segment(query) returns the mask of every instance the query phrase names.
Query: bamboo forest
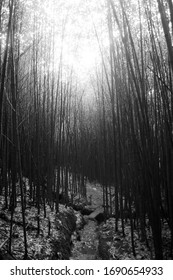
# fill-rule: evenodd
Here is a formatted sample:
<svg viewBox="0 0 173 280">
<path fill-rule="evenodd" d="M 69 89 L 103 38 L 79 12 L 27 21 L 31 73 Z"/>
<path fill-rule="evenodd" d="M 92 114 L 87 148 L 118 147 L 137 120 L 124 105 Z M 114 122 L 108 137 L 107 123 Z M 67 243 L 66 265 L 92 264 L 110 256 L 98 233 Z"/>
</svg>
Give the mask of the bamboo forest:
<svg viewBox="0 0 173 280">
<path fill-rule="evenodd" d="M 173 260 L 173 0 L 168 0 L 0 0 L 0 260 L 133 260 Z"/>
</svg>

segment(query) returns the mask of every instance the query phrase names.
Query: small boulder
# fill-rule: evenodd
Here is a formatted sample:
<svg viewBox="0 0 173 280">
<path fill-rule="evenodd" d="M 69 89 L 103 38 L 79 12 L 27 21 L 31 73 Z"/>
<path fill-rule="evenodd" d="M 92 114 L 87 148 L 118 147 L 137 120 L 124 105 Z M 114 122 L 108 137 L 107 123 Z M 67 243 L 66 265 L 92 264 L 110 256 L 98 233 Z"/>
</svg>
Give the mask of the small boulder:
<svg viewBox="0 0 173 280">
<path fill-rule="evenodd" d="M 94 219 L 99 223 L 103 222 L 105 219 L 104 208 L 102 207 L 100 207 L 98 208 L 88 216 L 90 220 L 91 219 Z"/>
</svg>

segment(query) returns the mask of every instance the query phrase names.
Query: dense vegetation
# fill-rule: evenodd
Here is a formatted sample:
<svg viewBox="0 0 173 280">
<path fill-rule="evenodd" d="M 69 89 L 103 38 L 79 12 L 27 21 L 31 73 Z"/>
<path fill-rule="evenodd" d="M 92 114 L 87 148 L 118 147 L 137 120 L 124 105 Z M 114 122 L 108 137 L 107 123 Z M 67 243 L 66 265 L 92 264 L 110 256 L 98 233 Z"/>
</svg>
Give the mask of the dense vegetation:
<svg viewBox="0 0 173 280">
<path fill-rule="evenodd" d="M 147 241 L 146 224 L 151 224 L 156 259 L 163 259 L 162 234 L 163 218 L 168 223 L 171 234 L 170 254 L 172 255 L 173 245 L 173 84 L 173 0 L 134 0 L 128 1 L 109 0 L 101 1 L 97 8 L 102 14 L 104 29 L 103 37 L 109 44 L 104 44 L 100 32 L 93 19 L 93 28 L 100 52 L 100 63 L 94 69 L 89 89 L 92 93 L 90 99 L 85 97 L 82 81 L 78 82 L 72 67 L 66 64 L 64 45 L 68 12 L 62 20 L 60 9 L 63 9 L 63 1 L 57 5 L 52 1 L 52 8 L 59 18 L 58 26 L 49 18 L 39 1 L 1 0 L 0 5 L 0 193 L 4 198 L 4 207 L 10 209 L 12 222 L 19 195 L 22 209 L 25 250 L 27 256 L 27 238 L 25 226 L 25 208 L 27 195 L 38 209 L 37 222 L 39 235 L 39 214 L 42 206 L 46 212 L 45 204 L 49 203 L 58 213 L 60 193 L 62 193 L 66 204 L 73 203 L 73 198 L 77 193 L 86 197 L 85 180 L 96 181 L 102 184 L 105 218 L 114 216 L 116 221 L 115 231 L 124 231 L 124 222 L 128 217 L 131 222 L 131 237 L 133 245 L 133 218 L 137 219 L 141 239 Z M 88 1 L 86 13 L 97 13 Z M 60 34 L 58 46 L 56 37 L 56 33 Z M 26 177 L 29 181 L 29 189 L 26 188 Z M 117 226 L 120 219 L 121 227 Z M 12 224 L 10 237 L 12 237 Z"/>
</svg>

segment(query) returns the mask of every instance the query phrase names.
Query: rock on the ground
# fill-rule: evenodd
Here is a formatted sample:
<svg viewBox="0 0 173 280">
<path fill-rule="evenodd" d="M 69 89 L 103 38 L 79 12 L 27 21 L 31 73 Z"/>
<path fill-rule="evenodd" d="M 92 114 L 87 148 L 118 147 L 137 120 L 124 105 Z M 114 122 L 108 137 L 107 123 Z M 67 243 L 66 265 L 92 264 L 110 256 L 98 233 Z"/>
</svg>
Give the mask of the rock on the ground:
<svg viewBox="0 0 173 280">
<path fill-rule="evenodd" d="M 84 215 L 89 215 L 96 210 L 94 209 L 96 208 L 91 207 L 93 206 L 88 205 L 86 206 L 81 210 L 81 214 Z"/>
<path fill-rule="evenodd" d="M 93 212 L 89 215 L 89 219 L 94 219 L 99 223 L 103 222 L 105 218 L 104 211 L 103 207 L 100 207 L 98 208 Z"/>
</svg>

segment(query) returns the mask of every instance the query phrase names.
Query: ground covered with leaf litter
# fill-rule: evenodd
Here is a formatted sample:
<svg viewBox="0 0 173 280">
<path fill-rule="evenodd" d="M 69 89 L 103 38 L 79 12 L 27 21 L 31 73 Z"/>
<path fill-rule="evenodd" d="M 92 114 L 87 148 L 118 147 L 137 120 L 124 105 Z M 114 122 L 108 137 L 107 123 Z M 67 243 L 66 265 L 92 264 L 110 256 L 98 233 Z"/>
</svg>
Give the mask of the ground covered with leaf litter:
<svg viewBox="0 0 173 280">
<path fill-rule="evenodd" d="M 66 209 L 64 205 L 60 205 L 60 210 L 58 214 L 51 210 L 49 206 L 47 206 L 47 215 L 45 219 L 44 217 L 43 210 L 41 211 L 40 216 L 40 235 L 37 234 L 37 210 L 34 206 L 26 210 L 26 229 L 27 233 L 28 255 L 28 259 L 68 259 L 71 251 L 70 245 L 71 233 L 75 230 L 76 224 L 76 216 L 72 208 L 67 207 Z M 12 254 L 15 259 L 22 259 L 24 254 L 23 232 L 22 223 L 21 207 L 17 207 L 14 214 L 13 223 L 12 253 Z M 0 251 L 2 256 L 6 256 L 6 252 L 8 252 L 8 241 L 10 229 L 10 222 L 11 214 L 8 210 L 0 211 Z"/>
<path fill-rule="evenodd" d="M 98 230 L 99 238 L 99 248 L 98 248 L 100 259 L 125 260 L 149 260 L 155 258 L 154 253 L 154 248 L 151 230 L 149 226 L 147 229 L 147 235 L 148 245 L 146 242 L 142 242 L 139 235 L 138 230 L 134 230 L 134 235 L 135 251 L 136 255 L 134 257 L 131 242 L 131 235 L 130 222 L 125 222 L 125 235 L 124 237 L 121 231 L 115 232 L 115 219 L 111 218 L 104 223 L 100 225 Z M 170 230 L 166 222 L 165 222 L 163 226 L 162 232 L 163 240 L 163 249 L 164 259 L 171 259 L 170 253 L 171 241 L 171 235 Z M 121 228 L 120 221 L 119 223 L 119 228 Z"/>
<path fill-rule="evenodd" d="M 96 220 L 92 218 L 92 215 L 82 215 L 81 211 L 77 211 L 70 207 L 66 207 L 60 204 L 59 213 L 53 212 L 47 204 L 46 209 L 46 217 L 44 217 L 44 212 L 41 208 L 40 215 L 40 235 L 37 234 L 37 209 L 33 206 L 28 206 L 25 212 L 28 249 L 28 259 L 34 259 L 41 260 L 46 259 L 63 260 L 74 259 L 72 260 L 103 259 L 121 260 L 124 259 L 154 259 L 154 254 L 152 237 L 150 228 L 147 229 L 148 243 L 149 247 L 143 242 L 140 241 L 139 235 L 137 230 L 134 231 L 135 251 L 136 255 L 134 256 L 132 251 L 130 223 L 127 221 L 125 224 L 125 237 L 120 231 L 115 234 L 115 219 L 111 218 L 104 222 L 98 224 Z M 15 210 L 13 219 L 12 254 L 11 258 L 18 259 L 23 259 L 24 253 L 22 219 L 21 206 L 18 206 Z M 11 212 L 7 210 L 3 210 L 4 204 L 4 197 L 0 195 L 0 259 L 9 259 L 8 249 L 10 226 Z M 99 209 L 102 205 L 102 190 L 100 186 L 96 184 L 87 184 L 87 196 L 92 197 L 92 201 L 89 206 L 92 211 Z M 166 223 L 163 225 L 164 259 L 169 259 L 170 237 L 170 232 Z M 78 205 L 84 207 L 88 207 L 86 200 L 78 199 Z M 118 228 L 121 228 L 120 223 Z"/>
</svg>

